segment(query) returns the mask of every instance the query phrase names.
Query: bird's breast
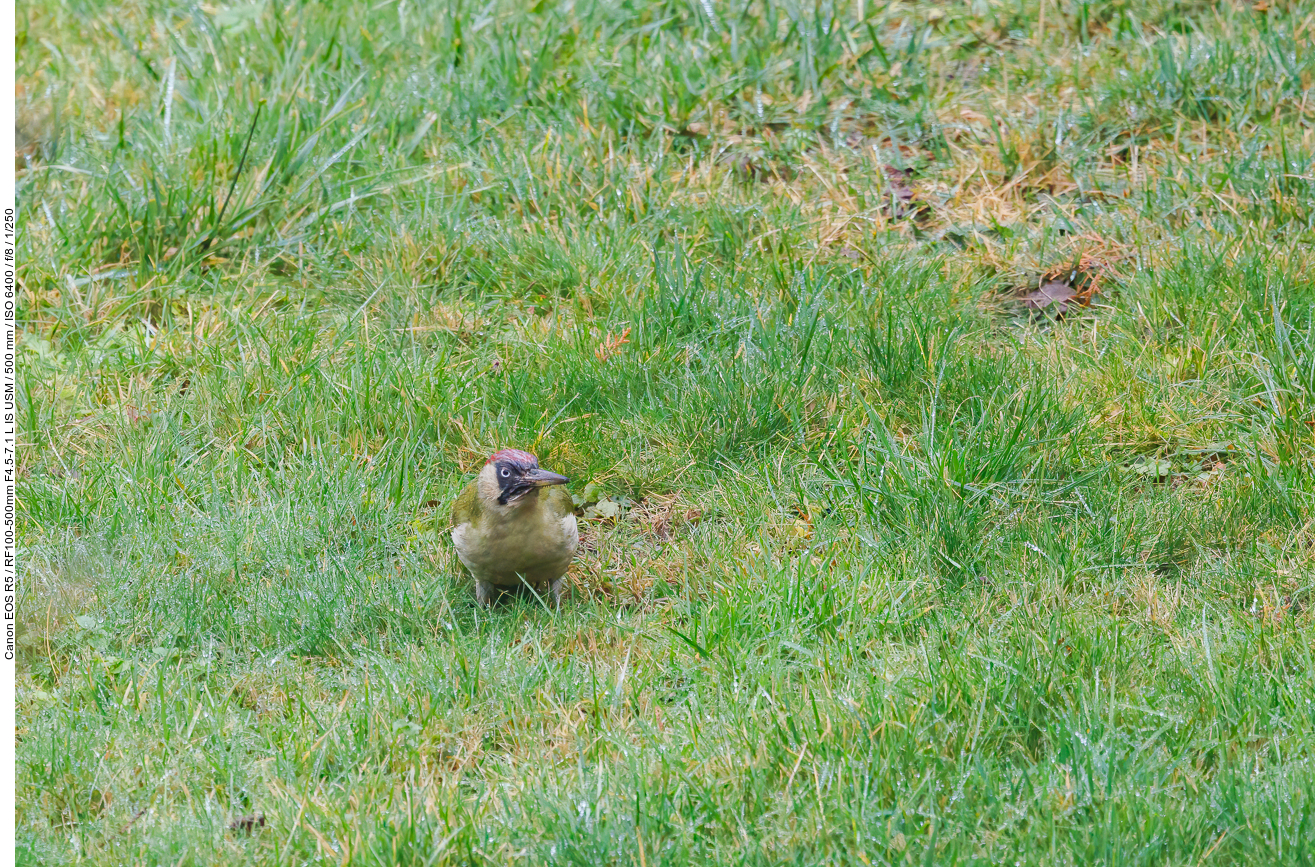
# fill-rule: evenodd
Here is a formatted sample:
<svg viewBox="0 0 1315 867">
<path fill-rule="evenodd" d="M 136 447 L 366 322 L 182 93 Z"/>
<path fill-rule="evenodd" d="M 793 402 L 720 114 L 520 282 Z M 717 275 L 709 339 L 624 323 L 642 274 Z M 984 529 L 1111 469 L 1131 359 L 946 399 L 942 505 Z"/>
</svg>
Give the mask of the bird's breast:
<svg viewBox="0 0 1315 867">
<path fill-rule="evenodd" d="M 494 515 L 492 520 L 463 523 L 453 529 L 453 540 L 460 560 L 478 579 L 502 583 L 516 583 L 518 576 L 539 580 L 553 580 L 565 571 L 578 546 L 578 530 L 574 514 L 555 516 L 542 509 L 535 509 L 530 513 L 513 514 L 501 520 Z"/>
</svg>

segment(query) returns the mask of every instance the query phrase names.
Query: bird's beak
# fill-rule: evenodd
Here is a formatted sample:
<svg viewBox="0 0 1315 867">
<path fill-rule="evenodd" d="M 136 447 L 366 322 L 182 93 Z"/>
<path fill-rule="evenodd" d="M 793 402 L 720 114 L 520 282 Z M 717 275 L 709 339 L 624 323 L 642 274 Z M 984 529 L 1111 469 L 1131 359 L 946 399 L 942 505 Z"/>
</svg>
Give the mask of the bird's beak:
<svg viewBox="0 0 1315 867">
<path fill-rule="evenodd" d="M 535 487 L 541 487 L 568 483 L 569 479 L 562 475 L 538 468 L 525 473 L 524 480 Z"/>
</svg>

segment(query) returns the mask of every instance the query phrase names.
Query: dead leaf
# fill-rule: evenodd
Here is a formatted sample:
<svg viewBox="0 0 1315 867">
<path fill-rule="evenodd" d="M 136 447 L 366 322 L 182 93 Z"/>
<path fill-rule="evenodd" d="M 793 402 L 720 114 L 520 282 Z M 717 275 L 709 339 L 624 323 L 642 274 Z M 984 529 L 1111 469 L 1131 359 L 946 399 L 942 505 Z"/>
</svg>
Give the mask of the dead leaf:
<svg viewBox="0 0 1315 867">
<path fill-rule="evenodd" d="M 256 828 L 263 827 L 267 823 L 264 814 L 256 813 L 235 818 L 228 825 L 230 831 L 246 833 L 251 834 Z"/>
<path fill-rule="evenodd" d="M 1076 292 L 1068 284 L 1055 281 L 1051 281 L 1044 284 L 1036 291 L 1023 297 L 1024 306 L 1032 310 L 1049 312 L 1059 315 L 1065 313 L 1069 304 L 1076 296 Z"/>
<path fill-rule="evenodd" d="M 889 192 L 893 199 L 892 216 L 896 219 L 921 218 L 929 214 L 931 210 L 930 206 L 919 198 L 917 191 L 912 184 L 914 172 L 911 168 L 900 169 L 887 164 L 882 167 L 888 181 Z"/>
<path fill-rule="evenodd" d="M 616 353 L 623 346 L 629 342 L 629 335 L 632 329 L 628 326 L 620 335 L 615 337 L 609 332 L 603 343 L 600 343 L 595 352 L 596 356 L 600 362 L 604 362 Z"/>
<path fill-rule="evenodd" d="M 884 172 L 887 176 L 892 194 L 901 202 L 906 203 L 914 200 L 914 190 L 909 186 L 913 173 L 911 169 L 899 169 L 890 165 L 883 165 Z"/>
<path fill-rule="evenodd" d="M 654 518 L 652 525 L 652 531 L 661 541 L 668 541 L 674 537 L 678 523 L 689 527 L 695 525 L 702 519 L 702 511 L 695 509 L 686 509 L 678 513 L 674 507 L 674 503 L 669 503 L 664 510 Z"/>
</svg>

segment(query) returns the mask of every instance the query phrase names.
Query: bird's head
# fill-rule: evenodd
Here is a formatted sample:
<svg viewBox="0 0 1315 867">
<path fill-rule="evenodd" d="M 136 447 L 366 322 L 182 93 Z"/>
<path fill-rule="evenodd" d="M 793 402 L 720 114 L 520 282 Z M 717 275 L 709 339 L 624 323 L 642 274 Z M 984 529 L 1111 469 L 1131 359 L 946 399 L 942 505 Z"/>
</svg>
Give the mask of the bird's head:
<svg viewBox="0 0 1315 867">
<path fill-rule="evenodd" d="M 490 456 L 480 473 L 479 482 L 481 496 L 488 502 L 494 502 L 504 507 L 516 504 L 528 495 L 542 487 L 568 483 L 567 477 L 540 468 L 536 457 L 528 452 L 512 449 L 505 449 Z"/>
</svg>

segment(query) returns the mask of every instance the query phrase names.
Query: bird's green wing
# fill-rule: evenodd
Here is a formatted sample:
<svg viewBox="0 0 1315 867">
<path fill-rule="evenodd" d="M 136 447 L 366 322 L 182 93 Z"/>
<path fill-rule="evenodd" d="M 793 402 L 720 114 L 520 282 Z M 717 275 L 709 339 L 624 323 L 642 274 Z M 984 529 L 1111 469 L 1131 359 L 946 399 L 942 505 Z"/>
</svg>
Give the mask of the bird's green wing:
<svg viewBox="0 0 1315 867">
<path fill-rule="evenodd" d="M 478 495 L 478 480 L 476 479 L 466 485 L 454 502 L 451 515 L 451 526 L 455 528 L 461 524 L 468 522 L 478 524 L 482 513 L 482 507 Z"/>
<path fill-rule="evenodd" d="M 544 500 L 544 505 L 553 514 L 562 518 L 575 510 L 575 504 L 570 494 L 564 486 L 558 485 L 549 488 L 545 493 Z"/>
</svg>

